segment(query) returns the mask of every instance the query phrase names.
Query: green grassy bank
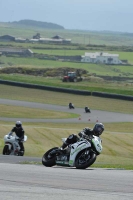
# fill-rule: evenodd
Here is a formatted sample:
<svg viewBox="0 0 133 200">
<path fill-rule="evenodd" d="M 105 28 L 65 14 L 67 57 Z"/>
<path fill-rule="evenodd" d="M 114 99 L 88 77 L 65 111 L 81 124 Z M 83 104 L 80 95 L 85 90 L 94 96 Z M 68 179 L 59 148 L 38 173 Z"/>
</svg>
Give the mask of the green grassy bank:
<svg viewBox="0 0 133 200">
<path fill-rule="evenodd" d="M 64 105 L 68 106 L 68 102 L 71 101 L 75 104 L 76 107 L 83 107 L 87 104 L 91 109 L 95 109 L 126 113 L 133 113 L 133 109 L 132 102 L 128 101 L 101 98 L 77 95 L 59 93 L 39 90 L 22 88 L 9 86 L 0 85 L 0 98 L 21 100 L 26 101 L 45 103 L 53 104 L 58 105 Z M 128 169 L 133 169 L 133 153 L 132 149 L 133 133 L 133 123 L 105 123 L 105 130 L 101 137 L 103 141 L 103 150 L 100 156 L 98 156 L 97 160 L 92 167 L 98 167 Z M 77 122 L 76 124 L 58 123 L 23 123 L 23 126 L 28 139 L 25 145 L 26 150 L 25 155 L 28 156 L 39 157 L 41 158 L 44 152 L 51 148 L 55 146 L 61 146 L 62 143 L 61 138 L 66 137 L 70 134 L 77 133 L 85 127 L 89 127 L 91 128 L 95 125 L 92 123 L 80 124 Z M 18 118 L 22 116 L 26 118 L 31 117 L 29 111 L 34 113 L 37 109 L 29 110 L 25 112 L 26 108 L 23 108 L 24 112 L 20 113 L 22 108 L 15 106 L 11 108 L 9 105 L 0 105 L 4 112 L 5 109 L 7 111 L 0 114 L 9 117 L 15 110 L 13 115 L 17 114 Z M 3 147 L 4 143 L 3 139 L 4 135 L 8 133 L 14 125 L 15 122 L 10 122 L 0 121 L 0 152 L 2 152 Z M 62 115 L 54 111 L 55 117 L 62 117 Z M 41 114 L 40 112 L 41 117 L 45 117 L 45 110 Z M 52 118 L 52 111 L 49 115 L 49 118 Z M 71 117 L 70 115 L 66 117 Z"/>
</svg>

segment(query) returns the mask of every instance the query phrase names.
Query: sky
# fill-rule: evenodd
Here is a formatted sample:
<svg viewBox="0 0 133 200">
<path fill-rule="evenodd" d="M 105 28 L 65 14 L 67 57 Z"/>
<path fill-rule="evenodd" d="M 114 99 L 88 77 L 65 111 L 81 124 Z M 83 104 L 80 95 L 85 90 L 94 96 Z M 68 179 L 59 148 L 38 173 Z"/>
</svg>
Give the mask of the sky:
<svg viewBox="0 0 133 200">
<path fill-rule="evenodd" d="M 133 33 L 133 0 L 0 0 L 0 22 L 10 22 L 22 20 L 27 19 L 45 22 L 49 22 L 57 24 L 62 26 L 66 29 L 76 29 L 80 30 L 99 31 L 111 31 L 124 32 Z"/>
</svg>

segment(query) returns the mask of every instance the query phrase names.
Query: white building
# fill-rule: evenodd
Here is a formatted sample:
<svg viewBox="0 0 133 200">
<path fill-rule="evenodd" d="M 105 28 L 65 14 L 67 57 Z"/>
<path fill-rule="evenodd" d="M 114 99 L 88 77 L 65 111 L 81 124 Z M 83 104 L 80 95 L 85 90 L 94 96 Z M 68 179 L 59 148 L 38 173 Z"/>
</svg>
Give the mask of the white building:
<svg viewBox="0 0 133 200">
<path fill-rule="evenodd" d="M 119 60 L 119 54 L 111 54 L 102 52 L 88 53 L 86 52 L 84 56 L 82 56 L 81 62 L 96 63 L 111 64 L 122 64 L 122 62 L 123 61 Z"/>
<path fill-rule="evenodd" d="M 29 39 L 30 42 L 34 42 L 45 43 L 58 43 L 56 44 L 60 43 L 58 44 L 63 43 L 71 43 L 71 39 L 60 39 L 46 38 L 41 38 L 37 39 Z"/>
</svg>

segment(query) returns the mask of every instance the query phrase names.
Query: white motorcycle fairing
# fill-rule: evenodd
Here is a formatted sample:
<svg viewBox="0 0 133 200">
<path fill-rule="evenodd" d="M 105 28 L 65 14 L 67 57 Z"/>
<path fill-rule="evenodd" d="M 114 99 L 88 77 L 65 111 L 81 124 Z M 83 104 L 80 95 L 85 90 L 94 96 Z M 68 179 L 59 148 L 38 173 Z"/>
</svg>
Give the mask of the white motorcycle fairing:
<svg viewBox="0 0 133 200">
<path fill-rule="evenodd" d="M 20 138 L 15 135 L 8 136 L 10 135 L 5 135 L 4 138 L 5 145 L 3 150 L 3 154 L 6 155 L 18 155 L 20 150 L 19 142 L 18 139 Z M 25 134 L 23 141 L 21 142 L 23 142 L 27 141 L 27 137 Z M 8 152 L 9 153 L 6 152 L 7 150 Z"/>
<path fill-rule="evenodd" d="M 98 137 L 93 135 L 93 137 L 92 142 L 97 152 L 100 153 L 102 152 L 102 140 Z"/>
<path fill-rule="evenodd" d="M 75 159 L 78 153 L 82 151 L 84 149 L 86 149 L 92 146 L 91 145 L 88 141 L 83 140 L 85 141 L 80 141 L 75 143 L 71 145 L 71 149 L 69 163 L 70 166 L 74 166 L 75 164 Z"/>
<path fill-rule="evenodd" d="M 10 137 L 9 139 L 9 135 L 5 135 L 4 137 L 4 141 L 7 142 L 13 142 L 18 139 L 20 138 L 16 136 L 15 135 L 11 136 Z M 27 141 L 27 137 L 28 136 L 24 135 L 24 142 Z"/>
</svg>

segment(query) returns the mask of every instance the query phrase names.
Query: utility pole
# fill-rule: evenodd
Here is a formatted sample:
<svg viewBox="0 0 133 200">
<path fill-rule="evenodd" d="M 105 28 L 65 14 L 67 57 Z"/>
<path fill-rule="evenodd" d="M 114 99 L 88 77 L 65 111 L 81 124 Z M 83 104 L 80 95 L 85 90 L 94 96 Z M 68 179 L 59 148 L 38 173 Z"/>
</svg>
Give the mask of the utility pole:
<svg viewBox="0 0 133 200">
<path fill-rule="evenodd" d="M 85 44 L 85 33 L 84 35 L 84 46 Z"/>
<path fill-rule="evenodd" d="M 89 46 L 90 44 L 90 34 L 89 36 Z"/>
</svg>

